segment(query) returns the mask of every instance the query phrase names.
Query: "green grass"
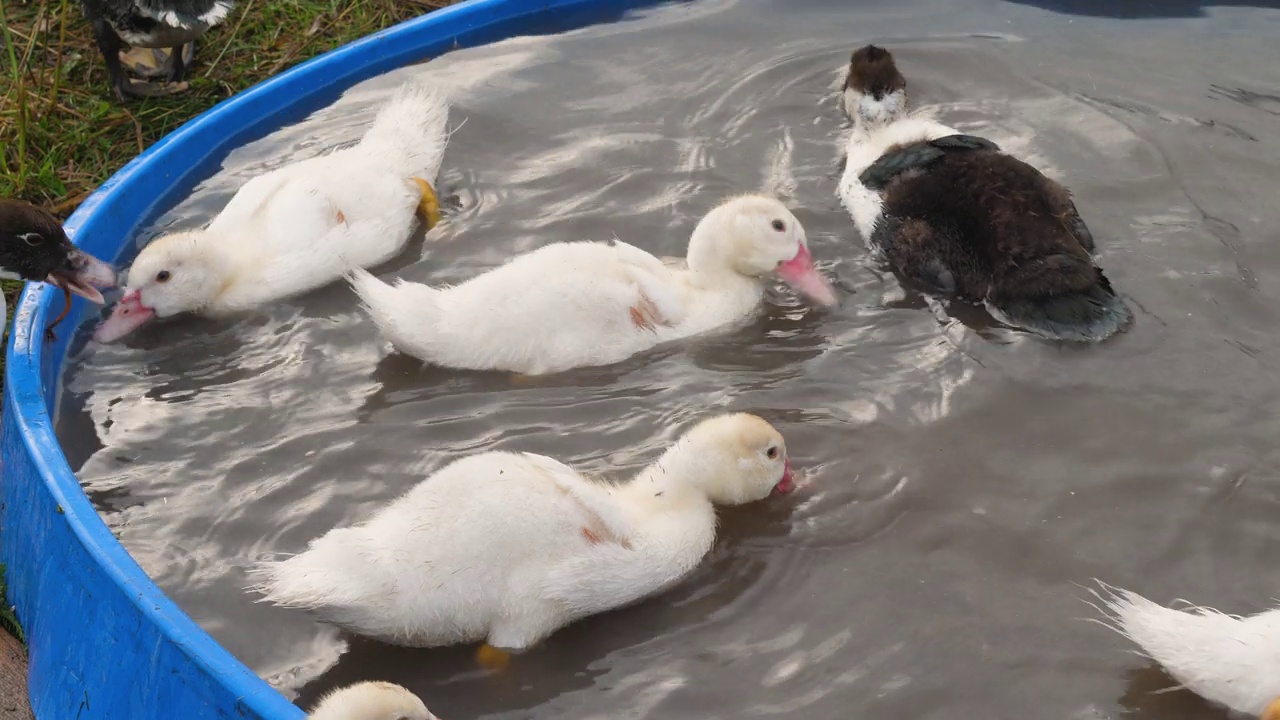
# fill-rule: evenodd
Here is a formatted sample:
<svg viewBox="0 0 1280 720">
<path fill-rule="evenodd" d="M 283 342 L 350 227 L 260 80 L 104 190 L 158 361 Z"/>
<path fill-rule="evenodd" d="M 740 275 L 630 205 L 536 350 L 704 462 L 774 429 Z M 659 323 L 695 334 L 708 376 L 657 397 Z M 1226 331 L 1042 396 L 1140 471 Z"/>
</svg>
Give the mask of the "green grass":
<svg viewBox="0 0 1280 720">
<path fill-rule="evenodd" d="M 20 198 L 42 206 L 64 219 L 104 180 L 159 138 L 216 103 L 256 83 L 323 52 L 399 22 L 450 4 L 453 0 L 240 0 L 228 20 L 203 38 L 188 76 L 190 90 L 172 97 L 139 99 L 122 105 L 114 97 L 89 26 L 75 0 L 1 0 L 0 9 L 0 73 L 7 87 L 0 99 L 0 196 Z M 3 284 L 11 313 L 18 284 Z"/>
<path fill-rule="evenodd" d="M 25 645 L 26 641 L 25 635 L 19 623 L 13 608 L 7 601 L 7 583 L 5 577 L 5 565 L 0 563 L 0 601 L 4 601 L 0 607 L 0 628 L 9 633 Z"/>
</svg>

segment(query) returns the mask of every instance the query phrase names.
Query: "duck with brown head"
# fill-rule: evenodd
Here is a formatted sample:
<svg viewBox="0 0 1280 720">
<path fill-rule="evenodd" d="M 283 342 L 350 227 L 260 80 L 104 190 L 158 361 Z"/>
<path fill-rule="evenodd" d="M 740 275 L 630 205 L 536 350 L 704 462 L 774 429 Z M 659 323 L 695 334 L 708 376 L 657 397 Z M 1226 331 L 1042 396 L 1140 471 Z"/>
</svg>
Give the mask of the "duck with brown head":
<svg viewBox="0 0 1280 720">
<path fill-rule="evenodd" d="M 1093 259 L 1094 241 L 1065 187 L 985 139 L 963 134 L 932 119 L 908 113 L 907 84 L 889 51 L 870 44 L 852 53 L 841 104 L 853 127 L 847 143 L 847 162 L 838 192 L 864 238 L 880 249 L 899 278 L 930 291 L 984 304 L 998 321 L 1048 338 L 1081 341 L 1104 340 L 1127 325 L 1132 315 Z"/>
<path fill-rule="evenodd" d="M 892 56 L 888 51 L 874 45 L 868 45 L 854 51 L 846 78 L 843 94 L 844 109 L 848 117 L 856 118 L 864 124 L 885 124 L 905 115 L 907 103 L 905 80 L 897 68 Z"/>
</svg>

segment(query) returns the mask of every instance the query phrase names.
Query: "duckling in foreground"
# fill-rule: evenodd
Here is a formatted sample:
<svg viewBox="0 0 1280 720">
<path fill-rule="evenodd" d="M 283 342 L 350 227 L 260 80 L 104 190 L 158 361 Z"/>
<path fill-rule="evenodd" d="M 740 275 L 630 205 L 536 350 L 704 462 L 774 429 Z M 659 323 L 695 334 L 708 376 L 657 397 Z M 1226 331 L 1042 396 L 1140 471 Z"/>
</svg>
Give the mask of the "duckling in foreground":
<svg viewBox="0 0 1280 720">
<path fill-rule="evenodd" d="M 928 118 L 908 116 L 906 82 L 888 51 L 870 44 L 852 53 L 841 105 L 854 126 L 847 142 L 847 162 L 838 193 L 864 238 L 881 249 L 893 270 L 907 281 L 920 283 L 930 290 L 985 304 L 996 320 L 1049 338 L 1079 341 L 1103 340 L 1126 326 L 1132 314 L 1091 258 L 1096 244 L 1065 188 L 985 139 L 961 134 Z"/>
<path fill-rule="evenodd" d="M 836 304 L 835 292 L 814 266 L 803 226 L 779 200 L 759 195 L 745 195 L 728 200 L 708 213 L 696 226 L 688 243 L 687 268 L 668 267 L 661 259 L 624 242 L 556 242 L 529 253 L 454 287 L 438 288 L 401 281 L 393 287 L 367 272 L 352 272 L 351 283 L 379 328 L 398 350 L 432 364 L 464 369 L 508 371 L 533 375 L 614 363 L 662 343 L 707 332 L 748 317 L 762 302 L 768 277 L 775 274 L 819 305 Z"/>
<path fill-rule="evenodd" d="M 1206 699 L 1242 713 L 1261 716 L 1262 720 L 1280 720 L 1280 607 L 1246 617 L 1226 615 L 1210 608 L 1192 607 L 1185 611 L 1163 607 L 1131 591 L 1109 588 L 1108 596 L 1099 596 L 1110 613 L 1111 627 L 1140 646 L 1144 654 L 1159 663 L 1181 685 Z"/>
<path fill-rule="evenodd" d="M 149 96 L 166 95 L 183 88 L 158 87 L 148 83 L 133 84 L 125 75 L 120 57 L 124 42 L 136 48 L 169 48 L 168 67 L 158 69 L 153 75 L 166 78 L 171 83 L 182 82 L 190 57 L 184 57 L 184 46 L 194 49 L 193 42 L 211 28 L 223 22 L 234 7 L 234 0 L 81 0 L 83 11 L 92 24 L 95 39 L 106 64 L 109 79 L 118 98 L 123 102 L 129 96 Z"/>
<path fill-rule="evenodd" d="M 358 683 L 335 690 L 323 697 L 307 718 L 311 720 L 440 720 L 429 711 L 418 697 L 406 689 L 393 683 L 369 681 Z"/>
<path fill-rule="evenodd" d="M 109 288 L 115 285 L 116 275 L 111 266 L 81 251 L 72 244 L 59 221 L 46 211 L 23 201 L 0 198 L 0 278 L 12 280 L 45 281 L 62 289 L 67 296 L 63 314 L 50 325 L 50 330 L 70 309 L 70 292 L 95 303 L 102 304 L 104 299 L 98 288 Z M 6 317 L 7 307 L 0 293 L 0 317 Z"/>
<path fill-rule="evenodd" d="M 334 530 L 311 542 L 305 553 L 258 567 L 264 601 L 313 611 L 322 619 L 359 634 L 400 645 L 427 647 L 486 640 L 478 656 L 484 664 L 495 648 L 511 652 L 529 648 L 560 628 L 586 616 L 625 606 L 673 586 L 698 565 L 715 541 L 716 505 L 740 505 L 794 489 L 785 443 L 780 433 L 759 416 L 731 413 L 700 422 L 630 482 L 618 486 L 600 483 L 549 457 L 526 453 L 486 452 L 448 464 L 363 524 Z"/>
<path fill-rule="evenodd" d="M 439 207 L 432 186 L 442 161 L 447 141 L 448 101 L 428 87 L 407 85 L 382 109 L 361 141 L 353 146 L 277 169 L 248 181 L 205 229 L 166 234 L 144 247 L 129 270 L 127 292 L 93 336 L 101 343 L 114 342 L 151 319 L 190 311 L 210 316 L 226 315 L 318 288 L 342 277 L 350 268 L 383 264 L 401 252 L 421 219 L 429 228 L 439 221 Z"/>
</svg>

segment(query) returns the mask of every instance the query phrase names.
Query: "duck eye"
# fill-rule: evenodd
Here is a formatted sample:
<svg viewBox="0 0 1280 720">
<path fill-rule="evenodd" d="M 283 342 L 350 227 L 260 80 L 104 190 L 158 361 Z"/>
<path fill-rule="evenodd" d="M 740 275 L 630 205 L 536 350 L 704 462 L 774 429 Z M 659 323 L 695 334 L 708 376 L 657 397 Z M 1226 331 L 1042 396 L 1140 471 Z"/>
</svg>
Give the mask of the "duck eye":
<svg viewBox="0 0 1280 720">
<path fill-rule="evenodd" d="M 781 232 L 785 231 L 786 227 L 785 223 L 780 219 L 774 219 L 771 224 L 773 229 L 776 231 Z"/>
<path fill-rule="evenodd" d="M 779 452 L 777 446 L 770 446 L 766 452 L 766 456 L 770 459 L 777 459 Z"/>
<path fill-rule="evenodd" d="M 45 240 L 39 233 L 27 233 L 19 236 L 29 245 L 34 247 L 39 245 Z"/>
<path fill-rule="evenodd" d="M 157 282 L 162 283 L 166 282 L 170 279 L 171 273 L 167 270 L 163 270 L 158 272 L 155 278 Z"/>
</svg>

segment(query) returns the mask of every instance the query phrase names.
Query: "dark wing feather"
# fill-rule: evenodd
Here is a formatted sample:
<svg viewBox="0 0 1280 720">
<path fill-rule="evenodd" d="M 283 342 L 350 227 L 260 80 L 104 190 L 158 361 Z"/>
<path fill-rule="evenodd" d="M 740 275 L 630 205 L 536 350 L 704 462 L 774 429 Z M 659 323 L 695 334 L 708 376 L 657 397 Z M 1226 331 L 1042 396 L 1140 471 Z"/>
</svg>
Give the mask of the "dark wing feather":
<svg viewBox="0 0 1280 720">
<path fill-rule="evenodd" d="M 888 152 L 862 171 L 859 177 L 860 182 L 870 190 L 882 190 L 894 178 L 900 174 L 909 170 L 927 167 L 943 157 L 946 152 L 929 144 L 919 143 Z"/>
<path fill-rule="evenodd" d="M 860 174 L 859 179 L 864 186 L 873 190 L 882 190 L 893 178 L 906 171 L 928 167 L 943 157 L 950 151 L 961 151 L 984 150 L 999 151 L 999 146 L 985 139 L 968 135 L 956 134 L 929 141 L 903 146 L 885 153 Z"/>
<path fill-rule="evenodd" d="M 956 134 L 932 140 L 929 144 L 935 147 L 945 150 L 983 150 L 1000 151 L 999 146 L 989 140 L 975 136 L 960 134 Z"/>
</svg>

